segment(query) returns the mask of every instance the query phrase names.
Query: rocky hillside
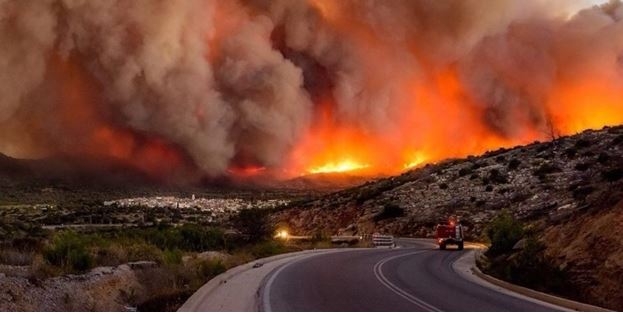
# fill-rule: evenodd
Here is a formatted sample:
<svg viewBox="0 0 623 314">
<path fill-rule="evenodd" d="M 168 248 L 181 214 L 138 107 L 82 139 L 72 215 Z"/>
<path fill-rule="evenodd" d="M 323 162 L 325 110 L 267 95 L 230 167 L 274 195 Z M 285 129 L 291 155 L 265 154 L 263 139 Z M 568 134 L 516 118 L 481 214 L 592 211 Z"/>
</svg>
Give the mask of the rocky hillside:
<svg viewBox="0 0 623 314">
<path fill-rule="evenodd" d="M 275 215 L 275 221 L 286 225 L 296 233 L 309 234 L 321 231 L 327 234 L 342 232 L 357 234 L 383 232 L 407 236 L 427 236 L 438 222 L 444 220 L 451 214 L 460 216 L 464 224 L 471 228 L 470 236 L 478 237 L 484 224 L 502 209 L 510 209 L 517 218 L 527 221 L 541 221 L 546 224 L 562 223 L 577 215 L 610 208 L 623 198 L 623 126 L 594 131 L 590 130 L 574 136 L 562 137 L 552 141 L 490 152 L 478 157 L 450 160 L 407 172 L 401 175 L 372 182 L 297 204 Z"/>
<path fill-rule="evenodd" d="M 458 215 L 468 228 L 468 237 L 480 239 L 487 223 L 503 209 L 509 210 L 515 217 L 529 226 L 546 246 L 545 252 L 559 268 L 571 275 L 571 280 L 587 301 L 610 308 L 623 309 L 623 269 L 622 242 L 616 231 L 623 222 L 623 125 L 595 131 L 589 130 L 577 135 L 559 138 L 553 141 L 489 152 L 481 156 L 446 161 L 402 174 L 331 194 L 327 196 L 294 205 L 285 211 L 274 214 L 275 223 L 289 227 L 295 234 L 319 234 L 329 235 L 338 233 L 361 234 L 380 232 L 403 236 L 432 237 L 433 228 L 439 221 L 443 221 L 450 215 Z"/>
</svg>

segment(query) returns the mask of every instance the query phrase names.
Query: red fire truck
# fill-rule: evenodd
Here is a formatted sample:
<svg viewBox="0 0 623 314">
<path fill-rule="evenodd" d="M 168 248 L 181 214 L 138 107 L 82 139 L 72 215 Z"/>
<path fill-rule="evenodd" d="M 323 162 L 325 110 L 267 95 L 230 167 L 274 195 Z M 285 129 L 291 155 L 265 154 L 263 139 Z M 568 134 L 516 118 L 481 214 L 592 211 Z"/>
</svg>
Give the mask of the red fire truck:
<svg viewBox="0 0 623 314">
<path fill-rule="evenodd" d="M 458 246 L 458 250 L 463 250 L 464 246 L 463 233 L 463 228 L 457 218 L 451 217 L 447 224 L 438 224 L 436 227 L 436 237 L 438 245 L 440 250 L 445 250 L 448 244 L 454 244 Z"/>
</svg>

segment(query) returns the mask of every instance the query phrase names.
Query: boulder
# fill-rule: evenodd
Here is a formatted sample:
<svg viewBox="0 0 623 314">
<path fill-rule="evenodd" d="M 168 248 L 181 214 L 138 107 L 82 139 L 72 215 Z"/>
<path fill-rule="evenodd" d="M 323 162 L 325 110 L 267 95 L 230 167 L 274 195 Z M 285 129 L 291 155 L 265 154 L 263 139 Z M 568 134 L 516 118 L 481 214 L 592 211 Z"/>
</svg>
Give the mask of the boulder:
<svg viewBox="0 0 623 314">
<path fill-rule="evenodd" d="M 515 250 L 522 250 L 526 247 L 527 241 L 525 238 L 524 239 L 520 239 L 520 240 L 516 242 L 512 249 Z"/>
</svg>

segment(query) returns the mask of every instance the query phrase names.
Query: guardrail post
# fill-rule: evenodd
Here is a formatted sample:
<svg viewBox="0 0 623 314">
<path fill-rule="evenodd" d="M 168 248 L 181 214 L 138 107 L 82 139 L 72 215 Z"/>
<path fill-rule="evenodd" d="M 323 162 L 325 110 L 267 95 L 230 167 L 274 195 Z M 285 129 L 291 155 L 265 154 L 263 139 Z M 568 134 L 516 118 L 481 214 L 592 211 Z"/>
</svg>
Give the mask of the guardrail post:
<svg viewBox="0 0 623 314">
<path fill-rule="evenodd" d="M 372 241 L 375 247 L 395 247 L 394 237 L 390 235 L 373 234 L 372 237 Z"/>
</svg>

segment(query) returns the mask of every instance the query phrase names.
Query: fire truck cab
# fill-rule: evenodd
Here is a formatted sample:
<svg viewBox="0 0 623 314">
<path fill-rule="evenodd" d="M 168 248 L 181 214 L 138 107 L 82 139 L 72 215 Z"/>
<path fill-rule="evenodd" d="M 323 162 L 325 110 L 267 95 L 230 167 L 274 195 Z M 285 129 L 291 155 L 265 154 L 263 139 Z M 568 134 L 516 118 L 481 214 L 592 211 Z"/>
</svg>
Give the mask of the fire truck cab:
<svg viewBox="0 0 623 314">
<path fill-rule="evenodd" d="M 464 246 L 463 233 L 463 228 L 457 218 L 451 217 L 447 224 L 438 224 L 435 229 L 436 235 L 436 241 L 439 246 L 439 250 L 445 250 L 447 245 L 449 244 L 458 246 L 458 250 L 463 250 Z"/>
</svg>

